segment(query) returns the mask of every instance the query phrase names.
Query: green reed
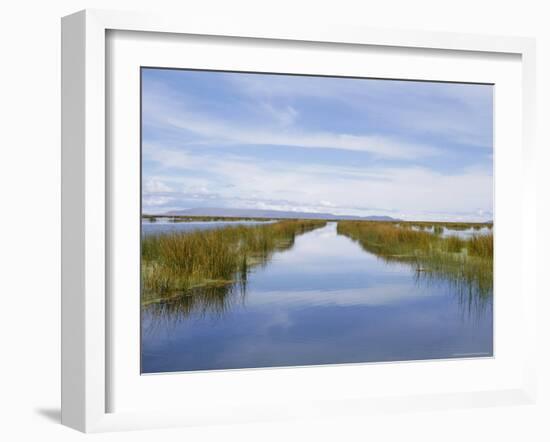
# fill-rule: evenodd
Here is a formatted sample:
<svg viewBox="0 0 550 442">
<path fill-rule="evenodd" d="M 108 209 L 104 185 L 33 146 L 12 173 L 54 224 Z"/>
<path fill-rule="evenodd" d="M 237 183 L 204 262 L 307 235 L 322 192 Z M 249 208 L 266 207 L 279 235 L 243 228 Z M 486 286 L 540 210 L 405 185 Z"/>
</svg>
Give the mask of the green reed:
<svg viewBox="0 0 550 442">
<path fill-rule="evenodd" d="M 493 234 L 489 235 L 475 236 L 468 241 L 467 246 L 469 254 L 483 258 L 492 259 L 493 255 Z"/>
<path fill-rule="evenodd" d="M 492 294 L 493 278 L 493 235 L 476 235 L 468 239 L 463 239 L 456 236 L 443 237 L 439 234 L 385 222 L 355 221 L 339 221 L 337 228 L 338 233 L 346 236 L 356 241 L 366 250 L 377 255 L 387 261 L 397 261 L 411 264 L 417 272 L 428 273 L 433 273 L 438 277 L 442 277 L 457 284 L 465 284 L 482 295 Z"/>
<path fill-rule="evenodd" d="M 251 226 L 230 226 L 218 229 L 187 232 L 179 232 L 150 235 L 142 238 L 142 264 L 141 268 L 142 284 L 142 303 L 146 304 L 165 300 L 172 297 L 192 294 L 205 287 L 211 288 L 229 286 L 236 283 L 243 283 L 250 268 L 263 263 L 276 251 L 286 249 L 292 246 L 296 235 L 324 226 L 327 222 L 314 220 L 286 220 L 270 224 Z"/>
</svg>

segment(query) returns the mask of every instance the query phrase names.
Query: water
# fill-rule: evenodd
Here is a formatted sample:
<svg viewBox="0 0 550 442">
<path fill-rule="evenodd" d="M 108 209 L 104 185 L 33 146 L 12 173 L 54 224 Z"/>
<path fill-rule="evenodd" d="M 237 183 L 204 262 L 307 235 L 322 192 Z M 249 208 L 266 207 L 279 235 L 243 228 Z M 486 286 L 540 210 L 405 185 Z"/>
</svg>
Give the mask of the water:
<svg viewBox="0 0 550 442">
<path fill-rule="evenodd" d="M 443 230 L 440 234 L 441 237 L 445 237 L 456 236 L 462 239 L 468 239 L 474 236 L 481 236 L 490 234 L 494 231 L 492 229 L 487 227 L 483 227 L 476 229 L 472 228 L 464 229 L 450 229 L 446 227 L 443 227 Z M 416 226 L 412 226 L 412 229 L 418 231 L 423 231 L 431 233 L 434 233 L 434 227 L 428 227 L 421 229 Z"/>
<path fill-rule="evenodd" d="M 168 218 L 157 218 L 157 221 L 153 222 L 142 220 L 142 234 L 145 235 L 175 232 L 185 232 L 197 230 L 205 230 L 221 228 L 233 225 L 257 225 L 273 223 L 275 221 L 196 221 L 174 222 Z"/>
<path fill-rule="evenodd" d="M 276 254 L 265 266 L 254 268 L 248 276 L 246 287 L 213 290 L 194 304 L 184 298 L 174 302 L 155 305 L 142 309 L 142 373 L 260 367 L 412 360 L 493 355 L 492 296 L 480 296 L 467 287 L 459 287 L 439 278 L 424 279 L 407 264 L 385 262 L 374 255 L 364 251 L 353 241 L 336 233 L 336 222 L 324 227 L 298 236 L 292 248 Z"/>
<path fill-rule="evenodd" d="M 480 236 L 487 235 L 493 232 L 489 227 L 484 227 L 477 229 L 472 228 L 460 230 L 453 229 L 449 229 L 444 227 L 441 235 L 442 237 L 457 236 L 462 239 L 468 239 L 474 236 Z"/>
</svg>

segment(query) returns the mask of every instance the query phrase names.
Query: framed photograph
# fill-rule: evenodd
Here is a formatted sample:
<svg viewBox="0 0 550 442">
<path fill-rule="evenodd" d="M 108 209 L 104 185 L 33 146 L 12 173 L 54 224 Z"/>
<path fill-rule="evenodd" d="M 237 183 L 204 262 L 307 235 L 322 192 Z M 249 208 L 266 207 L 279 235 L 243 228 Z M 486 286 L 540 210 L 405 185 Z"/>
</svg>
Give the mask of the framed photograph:
<svg viewBox="0 0 550 442">
<path fill-rule="evenodd" d="M 141 177 L 142 199 L 141 222 L 141 374 L 207 370 L 436 359 L 493 356 L 493 84 L 432 82 L 425 81 L 141 67 Z"/>
<path fill-rule="evenodd" d="M 534 358 L 535 277 L 526 259 L 536 246 L 533 163 L 534 43 L 531 39 L 345 28 L 266 26 L 238 23 L 224 24 L 102 11 L 85 11 L 63 18 L 63 131 L 62 422 L 85 432 L 279 419 L 532 402 L 535 393 Z"/>
</svg>

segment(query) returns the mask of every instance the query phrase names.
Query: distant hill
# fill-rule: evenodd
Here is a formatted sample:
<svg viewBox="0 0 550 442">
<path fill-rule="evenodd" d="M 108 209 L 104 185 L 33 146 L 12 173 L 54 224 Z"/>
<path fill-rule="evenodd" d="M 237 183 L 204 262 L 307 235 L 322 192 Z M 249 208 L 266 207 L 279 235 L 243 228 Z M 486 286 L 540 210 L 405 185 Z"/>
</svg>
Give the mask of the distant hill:
<svg viewBox="0 0 550 442">
<path fill-rule="evenodd" d="M 349 220 L 362 220 L 385 221 L 400 221 L 399 219 L 386 216 L 369 216 L 365 217 L 345 215 L 337 215 L 329 213 L 298 212 L 290 211 L 251 209 L 211 208 L 190 208 L 192 209 L 177 210 L 166 212 L 165 215 L 170 216 L 203 216 L 245 218 L 267 218 L 271 219 L 275 218 L 282 219 L 296 218 L 305 219 Z"/>
</svg>

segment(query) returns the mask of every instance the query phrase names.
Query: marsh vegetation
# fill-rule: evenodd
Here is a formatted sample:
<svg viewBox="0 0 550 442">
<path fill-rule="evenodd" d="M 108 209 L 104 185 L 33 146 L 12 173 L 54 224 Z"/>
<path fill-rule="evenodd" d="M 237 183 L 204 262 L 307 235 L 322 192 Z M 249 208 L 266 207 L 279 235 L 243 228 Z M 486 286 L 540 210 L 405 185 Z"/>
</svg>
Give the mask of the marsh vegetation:
<svg viewBox="0 0 550 442">
<path fill-rule="evenodd" d="M 325 221 L 307 220 L 288 220 L 270 224 L 248 226 L 236 225 L 213 230 L 201 230 L 189 232 L 174 232 L 144 236 L 142 240 L 142 273 L 142 304 L 146 305 L 152 303 L 183 296 L 197 295 L 196 299 L 185 301 L 191 304 L 201 303 L 201 299 L 212 299 L 212 296 L 201 296 L 205 293 L 221 294 L 237 283 L 244 284 L 250 268 L 266 262 L 274 252 L 291 248 L 296 236 L 303 233 L 325 225 Z"/>
<path fill-rule="evenodd" d="M 262 222 L 275 220 L 275 218 L 255 217 L 245 217 L 223 216 L 179 215 L 161 215 L 143 214 L 142 219 L 149 222 L 155 222 L 160 219 L 170 222 L 176 223 L 187 222 L 224 222 L 247 221 L 258 221 Z"/>
<path fill-rule="evenodd" d="M 191 231 L 144 236 L 143 262 L 144 276 L 142 315 L 142 370 L 147 373 L 191 370 L 427 359 L 492 355 L 492 296 L 491 265 L 483 277 L 484 266 L 492 261 L 489 237 L 466 240 L 381 222 L 280 221 L 272 224 L 223 226 L 215 230 Z"/>
<path fill-rule="evenodd" d="M 398 262 L 411 264 L 416 272 L 425 274 L 428 278 L 432 274 L 442 277 L 462 288 L 473 290 L 481 296 L 492 295 L 493 279 L 493 234 L 475 235 L 467 239 L 461 238 L 455 235 L 443 237 L 438 229 L 449 228 L 448 224 L 440 223 L 435 225 L 433 233 L 419 229 L 412 228 L 424 225 L 419 223 L 395 224 L 397 223 L 344 221 L 338 223 L 337 232 L 357 242 L 363 249 L 380 257 L 389 262 Z M 451 229 L 472 228 L 462 224 L 453 224 Z"/>
<path fill-rule="evenodd" d="M 221 227 L 213 230 L 176 231 L 162 232 L 144 235 L 142 242 L 142 305 L 148 305 L 165 301 L 177 302 L 184 311 L 199 310 L 224 311 L 229 294 L 234 294 L 236 288 L 245 289 L 249 270 L 256 266 L 266 264 L 273 253 L 290 249 L 297 235 L 327 225 L 325 220 L 282 220 L 281 221 L 247 225 L 215 223 Z M 442 236 L 443 228 L 458 232 L 467 229 L 485 229 L 491 224 L 359 221 L 338 221 L 336 231 L 358 243 L 365 250 L 388 262 L 410 263 L 418 280 L 444 279 L 457 287 L 460 292 L 466 290 L 477 295 L 486 296 L 492 293 L 493 267 L 493 233 L 462 238 L 457 235 Z"/>
<path fill-rule="evenodd" d="M 437 222 L 431 221 L 402 221 L 397 224 L 403 227 L 415 227 L 421 230 L 432 229 L 441 231 L 444 228 L 458 231 L 470 229 L 479 230 L 485 228 L 492 229 L 493 223 L 491 222 L 478 223 L 474 222 L 469 223 L 459 222 L 445 222 L 441 221 Z"/>
</svg>

